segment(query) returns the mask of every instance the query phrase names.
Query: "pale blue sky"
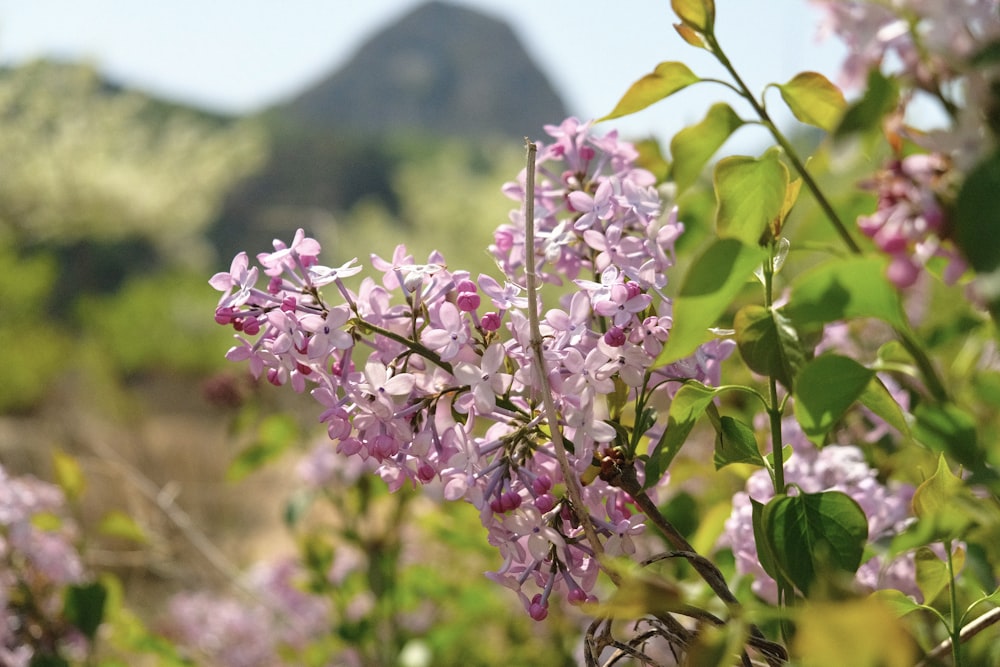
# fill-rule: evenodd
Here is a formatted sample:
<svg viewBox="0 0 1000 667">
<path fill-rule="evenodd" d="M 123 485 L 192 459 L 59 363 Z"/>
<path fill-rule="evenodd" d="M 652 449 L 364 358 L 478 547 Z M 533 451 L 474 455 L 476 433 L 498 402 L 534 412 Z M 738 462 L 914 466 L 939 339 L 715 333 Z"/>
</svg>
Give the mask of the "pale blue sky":
<svg viewBox="0 0 1000 667">
<path fill-rule="evenodd" d="M 40 56 L 89 60 L 118 81 L 169 97 L 228 112 L 252 112 L 290 96 L 338 66 L 366 39 L 383 26 L 420 4 L 422 0 L 195 0 L 0 0 L 0 63 L 9 64 Z M 572 113 L 586 119 L 607 113 L 630 83 L 664 60 L 684 60 L 700 75 L 718 74 L 719 70 L 698 50 L 683 43 L 673 30 L 669 0 L 453 0 L 507 21 L 556 86 Z M 717 0 L 718 36 L 734 61 L 742 64 L 749 84 L 758 89 L 768 82 L 780 82 L 807 68 L 833 76 L 842 55 L 838 43 L 816 43 L 817 11 L 805 0 Z M 667 138 L 680 128 L 700 119 L 710 104 L 725 94 L 719 86 L 701 85 L 617 125 L 629 136 L 654 134 Z M 777 94 L 771 94 L 772 106 L 781 106 Z"/>
</svg>

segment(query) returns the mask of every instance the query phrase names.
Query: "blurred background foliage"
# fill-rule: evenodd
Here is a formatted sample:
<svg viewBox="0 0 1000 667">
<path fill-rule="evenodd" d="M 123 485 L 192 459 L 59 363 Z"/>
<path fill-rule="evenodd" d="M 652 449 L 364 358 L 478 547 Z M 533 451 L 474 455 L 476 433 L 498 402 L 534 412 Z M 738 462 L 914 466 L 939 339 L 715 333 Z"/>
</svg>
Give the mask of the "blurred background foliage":
<svg viewBox="0 0 1000 667">
<path fill-rule="evenodd" d="M 498 187 L 516 176 L 524 158 L 521 140 L 440 138 L 408 130 L 388 139 L 300 127 L 274 112 L 248 118 L 228 118 L 180 106 L 108 83 L 89 65 L 39 62 L 0 72 L 0 319 L 0 462 L 12 473 L 59 477 L 54 461 L 76 460 L 87 482 L 73 502 L 90 565 L 117 578 L 104 580 L 112 595 L 104 617 L 111 625 L 104 647 L 108 664 L 186 664 L 157 634 L 165 599 L 181 589 L 228 591 L 235 571 L 259 559 L 303 550 L 329 558 L 345 547 L 334 538 L 337 529 L 314 519 L 289 527 L 282 512 L 297 483 L 293 468 L 317 429 L 305 400 L 294 403 L 243 376 L 223 358 L 232 334 L 212 321 L 218 295 L 206 282 L 211 273 L 227 269 L 236 250 L 266 251 L 274 237 L 288 240 L 300 225 L 323 241 L 330 265 L 374 252 L 388 258 L 401 242 L 421 261 L 434 249 L 477 274 L 493 266 L 484 249 L 512 206 Z M 522 614 L 516 598 L 481 575 L 500 566 L 472 509 L 453 505 L 431 511 L 412 494 L 406 494 L 405 546 L 399 524 L 389 525 L 378 547 L 366 545 L 371 563 L 336 593 L 345 605 L 383 578 L 383 602 L 368 616 L 338 624 L 328 650 L 360 645 L 383 664 L 393 664 L 400 651 L 433 656 L 434 664 L 572 664 L 579 630 L 574 620 L 555 618 L 543 628 Z M 360 518 L 378 515 L 395 499 L 376 489 L 361 503 L 353 486 L 331 491 L 337 503 L 354 503 Z M 233 568 L 224 572 L 190 541 L 199 534 L 224 551 Z M 295 427 L 275 435 L 271 417 L 285 413 Z M 268 499 L 251 506 L 246 497 Z"/>
</svg>

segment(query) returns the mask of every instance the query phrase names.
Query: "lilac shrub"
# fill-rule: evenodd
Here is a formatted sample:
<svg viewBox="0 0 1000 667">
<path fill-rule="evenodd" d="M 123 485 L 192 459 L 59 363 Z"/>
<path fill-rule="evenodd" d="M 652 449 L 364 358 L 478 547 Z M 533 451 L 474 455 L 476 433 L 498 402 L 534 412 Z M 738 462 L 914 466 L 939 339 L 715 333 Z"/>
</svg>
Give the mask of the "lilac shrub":
<svg viewBox="0 0 1000 667">
<path fill-rule="evenodd" d="M 60 488 L 30 476 L 11 476 L 0 466 L 0 615 L 0 663 L 13 667 L 26 666 L 37 660 L 60 655 L 81 657 L 87 653 L 87 638 L 64 617 L 64 592 L 67 587 L 86 582 L 87 575 L 76 545 L 77 531 L 74 523 L 65 516 L 65 498 Z"/>
<path fill-rule="evenodd" d="M 547 372 L 576 476 L 597 469 L 605 452 L 620 437 L 616 427 L 632 429 L 631 447 L 663 430 L 651 421 L 627 424 L 621 406 L 632 402 L 641 408 L 654 394 L 668 396 L 672 380 L 718 381 L 718 363 L 734 345 L 715 340 L 684 361 L 656 370 L 653 362 L 670 333 L 670 300 L 662 293 L 673 261 L 673 244 L 683 230 L 674 210 L 665 210 L 651 174 L 635 166 L 637 151 L 613 132 L 598 137 L 588 125 L 573 119 L 545 128 L 554 141 L 539 148 L 536 247 L 526 249 L 522 209 L 496 231 L 490 248 L 503 275 L 498 279 L 450 268 L 437 252 L 419 264 L 400 246 L 389 259 L 371 256 L 381 280 L 365 277 L 354 291 L 345 280 L 362 270 L 353 260 L 336 269 L 319 264 L 319 243 L 299 231 L 289 246 L 276 240 L 274 252 L 258 254 L 259 267 L 251 267 L 245 252 L 235 257 L 229 272 L 217 274 L 210 283 L 222 292 L 215 320 L 237 330 L 237 343 L 226 356 L 249 364 L 254 375 L 311 395 L 322 407 L 320 418 L 341 455 L 374 462 L 377 474 L 395 491 L 406 485 L 436 485 L 445 499 L 472 502 L 504 562 L 490 577 L 517 592 L 531 618 L 544 619 L 554 593 L 574 603 L 595 600 L 599 565 L 594 548 L 585 538 L 539 409 L 542 389 L 531 349 L 523 273 L 529 257 L 542 280 L 563 286 L 559 304 L 539 312 Z M 606 553 L 627 555 L 635 549 L 632 537 L 645 529 L 628 495 L 599 477 L 583 487 L 583 502 Z M 516 201 L 524 200 L 524 173 L 503 190 Z M 617 392 L 621 405 L 608 401 Z"/>
<path fill-rule="evenodd" d="M 772 666 L 822 653 L 832 640 L 810 626 L 811 605 L 862 600 L 844 623 L 866 633 L 868 613 L 894 632 L 903 627 L 886 608 L 933 622 L 911 634 L 920 641 L 946 633 L 944 648 L 923 647 L 933 658 L 949 650 L 960 665 L 965 622 L 996 586 L 984 562 L 977 563 L 979 581 L 959 581 L 967 535 L 1000 524 L 994 507 L 981 508 L 962 477 L 984 486 L 975 492 L 994 501 L 998 474 L 977 440 L 976 421 L 991 410 L 969 413 L 955 400 L 959 371 L 945 379 L 909 320 L 899 291 L 940 275 L 943 289 L 995 268 L 993 255 L 973 245 L 993 232 L 977 209 L 992 203 L 997 169 L 966 171 L 992 149 L 993 62 L 1000 30 L 996 1 L 827 2 L 827 28 L 849 44 L 845 81 L 868 81 L 864 99 L 852 105 L 821 73 L 803 72 L 776 87 L 797 120 L 830 133 L 833 141 L 856 134 L 887 149 L 887 165 L 860 184 L 876 194 L 875 210 L 859 217 L 858 227 L 872 242 L 859 245 L 795 148 L 774 124 L 761 97 L 748 90 L 715 35 L 715 3 L 708 0 L 672 0 L 679 36 L 717 58 L 732 80 L 720 82 L 750 103 L 756 118 L 745 119 L 723 102 L 670 143 L 677 188 L 684 194 L 732 132 L 746 124 L 761 124 L 779 144 L 759 157 L 724 157 L 714 166 L 715 236 L 692 262 L 673 302 L 666 291 L 683 225 L 630 144 L 572 118 L 546 129 L 548 143 L 529 144 L 528 167 L 502 190 L 518 204 L 488 245 L 500 273 L 491 277 L 450 266 L 438 251 L 420 263 L 401 245 L 388 257 L 371 254 L 372 276 L 354 259 L 336 268 L 320 264 L 320 244 L 301 231 L 252 263 L 245 252 L 209 282 L 222 293 L 214 319 L 237 332 L 228 359 L 249 364 L 252 375 L 312 396 L 331 442 L 314 450 L 302 473 L 314 489 L 332 480 L 341 456 L 374 472 L 391 491 L 422 487 L 437 497 L 473 505 L 502 564 L 486 576 L 515 593 L 531 619 L 544 620 L 559 599 L 595 617 L 585 636 L 584 659 L 590 665 L 626 656 L 660 665 L 649 640 L 663 638 L 675 657 L 731 654 L 750 665 L 750 651 Z M 657 506 L 678 453 L 703 415 L 715 431 L 714 467 L 756 466 L 736 496 L 722 539 L 755 594 L 780 607 L 765 613 L 730 591 L 721 567 L 698 553 Z M 665 62 L 633 85 L 606 119 L 629 115 L 696 83 L 709 83 L 680 62 Z M 784 230 L 800 192 L 808 191 L 850 257 L 817 245 L 799 248 Z M 944 132 L 923 132 L 908 125 L 907 110 L 918 95 L 937 100 L 952 125 Z M 706 593 L 659 577 L 652 564 L 683 561 L 720 604 L 702 608 L 691 602 Z M 909 639 L 842 664 L 910 664 L 915 653 Z M 843 335 L 847 328 L 875 320 L 886 335 L 864 352 Z M 722 384 L 722 364 L 736 348 L 754 385 Z M 778 277 L 787 255 L 805 250 L 818 253 L 816 266 Z M 891 475 L 874 467 L 883 446 L 913 456 Z M 987 332 L 990 322 L 973 306 L 963 320 Z M 611 626 L 623 616 L 637 622 L 620 642 Z M 745 302 L 752 275 L 759 277 L 760 302 Z M 788 646 L 770 640 L 757 622 L 773 624 Z M 980 376 L 987 402 L 997 378 Z M 650 569 L 627 569 L 614 558 L 641 562 Z M 758 418 L 766 433 L 763 444 L 749 423 Z M 961 181 L 971 172 L 976 185 L 971 196 Z M 645 540 L 650 523 L 665 541 Z"/>
</svg>

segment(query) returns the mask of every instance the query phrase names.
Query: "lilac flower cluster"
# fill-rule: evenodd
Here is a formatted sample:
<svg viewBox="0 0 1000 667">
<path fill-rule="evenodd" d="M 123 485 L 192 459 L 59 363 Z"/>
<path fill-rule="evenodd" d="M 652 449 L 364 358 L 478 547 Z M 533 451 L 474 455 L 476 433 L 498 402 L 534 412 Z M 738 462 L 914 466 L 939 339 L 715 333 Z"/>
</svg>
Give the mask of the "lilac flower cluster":
<svg viewBox="0 0 1000 667">
<path fill-rule="evenodd" d="M 526 248 L 523 209 L 495 232 L 491 250 L 503 274 L 501 279 L 450 269 L 438 252 L 419 264 L 400 245 L 389 260 L 372 255 L 372 266 L 382 274 L 380 282 L 366 276 L 353 291 L 344 280 L 362 271 L 353 260 L 336 269 L 319 265 L 319 244 L 299 230 L 290 246 L 276 240 L 274 252 L 258 255 L 259 269 L 242 253 L 210 283 L 222 292 L 215 320 L 237 330 L 237 344 L 227 353 L 230 360 L 248 362 L 254 375 L 310 393 L 322 408 L 321 418 L 339 454 L 367 460 L 393 491 L 407 484 L 431 485 L 447 499 L 474 503 L 504 564 L 489 576 L 516 591 L 533 619 L 544 619 L 554 590 L 574 603 L 592 599 L 599 566 L 578 519 L 580 510 L 588 512 L 606 551 L 630 554 L 643 523 L 626 494 L 598 478 L 582 487 L 584 508 L 572 507 L 541 408 L 542 388 L 532 347 L 523 274 L 529 260 L 545 282 L 572 279 L 558 305 L 539 313 L 547 382 L 554 399 L 575 475 L 586 476 L 627 432 L 631 443 L 640 443 L 653 424 L 632 424 L 628 412 L 609 404 L 610 393 L 647 402 L 653 392 L 667 393 L 666 380 L 693 377 L 706 383 L 717 382 L 719 361 L 731 352 L 732 343 L 713 342 L 685 361 L 654 372 L 651 368 L 670 331 L 670 301 L 661 294 L 673 260 L 673 244 L 683 229 L 674 210 L 665 214 L 652 174 L 635 166 L 637 151 L 612 133 L 596 137 L 587 125 L 572 119 L 546 129 L 553 143 L 538 145 L 535 248 Z M 523 204 L 525 175 L 505 187 L 506 194 Z M 319 291 L 326 286 L 336 291 L 339 303 Z"/>
<path fill-rule="evenodd" d="M 280 656 L 283 650 L 301 651 L 310 641 L 324 636 L 329 630 L 330 607 L 325 598 L 304 592 L 296 583 L 302 576 L 301 568 L 290 558 L 269 563 L 260 563 L 248 573 L 245 587 L 251 599 L 241 599 L 204 592 L 178 594 L 170 599 L 165 631 L 179 646 L 201 659 L 222 667 L 268 667 L 284 663 Z"/>
<path fill-rule="evenodd" d="M 949 238 L 949 225 L 940 199 L 949 200 L 951 186 L 996 146 L 989 124 L 995 102 L 996 62 L 976 60 L 981 51 L 1000 39 L 1000 0 L 958 0 L 954 2 L 930 2 L 926 0 L 900 0 L 896 2 L 826 0 L 814 2 L 827 14 L 820 31 L 835 34 L 847 45 L 848 55 L 842 69 L 842 82 L 848 87 L 860 87 L 871 69 L 890 69 L 905 84 L 899 107 L 885 124 L 897 154 L 869 185 L 879 194 L 877 212 L 859 219 L 859 228 L 892 258 L 888 278 L 900 288 L 912 286 L 931 257 L 943 257 L 948 263 L 943 275 L 947 283 L 955 282 L 967 267 Z M 940 105 L 948 127 L 915 130 L 906 124 L 919 116 L 908 114 L 907 107 L 921 96 Z M 927 153 L 902 157 L 903 139 L 921 147 Z M 921 119 L 941 117 L 923 112 Z"/>
<path fill-rule="evenodd" d="M 914 490 L 912 486 L 897 483 L 888 488 L 877 479 L 876 471 L 868 465 L 860 448 L 852 445 L 829 445 L 819 450 L 810 443 L 794 419 L 784 419 L 782 426 L 782 437 L 793 447 L 793 454 L 784 464 L 785 483 L 795 486 L 804 493 L 815 493 L 823 491 L 840 491 L 855 499 L 868 518 L 869 545 L 901 532 L 912 519 L 910 504 Z M 767 471 L 762 469 L 753 473 L 748 479 L 744 490 L 734 495 L 732 511 L 719 545 L 730 547 L 735 555 L 737 573 L 752 577 L 751 589 L 760 597 L 773 603 L 778 599 L 776 582 L 765 572 L 759 560 L 753 529 L 751 499 L 764 504 L 774 496 L 774 487 Z M 920 596 L 915 581 L 915 567 L 912 555 L 906 555 L 890 560 L 875 554 L 862 564 L 855 576 L 856 585 L 867 590 L 894 588 L 910 595 Z"/>
<path fill-rule="evenodd" d="M 959 252 L 946 237 L 948 233 L 946 215 L 936 193 L 942 189 L 940 183 L 949 172 L 950 166 L 946 158 L 939 154 L 915 154 L 891 162 L 887 167 L 876 174 L 869 185 L 878 195 L 877 209 L 872 215 L 858 217 L 858 225 L 863 233 L 873 239 L 879 249 L 892 258 L 886 276 L 899 288 L 910 287 L 916 282 L 929 259 L 940 256 L 949 262 L 943 274 L 945 281 L 950 284 L 958 280 L 967 267 Z"/>
<path fill-rule="evenodd" d="M 0 466 L 0 664 L 16 667 L 28 665 L 39 651 L 47 653 L 82 647 L 85 638 L 63 619 L 63 592 L 66 586 L 84 582 L 84 567 L 75 544 L 76 532 L 74 524 L 64 517 L 64 496 L 59 488 L 30 476 L 12 477 Z"/>
<path fill-rule="evenodd" d="M 869 69 L 882 66 L 887 60 L 892 60 L 921 88 L 932 91 L 965 69 L 969 60 L 983 44 L 1000 37 L 1000 4 L 995 0 L 960 0 L 949 2 L 929 2 L 925 0 L 898 0 L 892 3 L 852 0 L 812 0 L 826 15 L 821 25 L 821 33 L 835 33 L 849 49 L 841 74 L 844 84 L 851 87 L 862 86 Z"/>
</svg>

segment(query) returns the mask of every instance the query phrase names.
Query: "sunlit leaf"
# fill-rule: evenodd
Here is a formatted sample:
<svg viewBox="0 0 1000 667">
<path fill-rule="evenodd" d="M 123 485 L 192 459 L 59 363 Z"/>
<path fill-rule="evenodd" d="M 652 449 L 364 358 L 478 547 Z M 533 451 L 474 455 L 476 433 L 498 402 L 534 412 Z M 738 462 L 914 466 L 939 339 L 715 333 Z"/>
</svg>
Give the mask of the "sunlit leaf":
<svg viewBox="0 0 1000 667">
<path fill-rule="evenodd" d="M 675 30 L 682 39 L 689 44 L 698 48 L 709 49 L 708 45 L 701 33 L 682 23 L 678 23 L 673 26 Z"/>
<path fill-rule="evenodd" d="M 789 183 L 789 171 L 779 158 L 779 150 L 769 150 L 760 159 L 744 156 L 733 156 L 722 159 L 715 166 L 713 179 L 718 205 L 716 217 L 716 232 L 722 238 L 735 238 L 748 245 L 760 244 L 767 231 L 781 216 Z"/>
<path fill-rule="evenodd" d="M 588 603 L 583 606 L 586 611 L 596 616 L 615 618 L 634 619 L 650 614 L 661 614 L 683 610 L 687 608 L 681 587 L 647 568 L 641 568 L 634 562 L 623 559 L 607 559 L 602 563 L 604 567 L 615 572 L 619 580 L 619 584 L 609 597 L 597 603 Z"/>
<path fill-rule="evenodd" d="M 843 93 L 823 75 L 815 72 L 801 72 L 786 83 L 778 86 L 782 97 L 796 118 L 802 122 L 829 131 L 834 130 L 843 115 L 846 103 Z"/>
<path fill-rule="evenodd" d="M 700 627 L 693 640 L 686 648 L 686 652 L 683 663 L 684 667 L 718 667 L 739 664 L 739 657 L 743 651 L 748 632 L 745 623 L 741 622 L 739 618 L 735 618 L 720 626 L 707 625 Z"/>
<path fill-rule="evenodd" d="M 761 521 L 763 536 L 767 540 L 775 565 L 799 590 L 808 595 L 818 581 L 836 580 L 837 575 L 853 576 L 860 565 L 868 535 L 868 522 L 865 513 L 851 497 L 839 491 L 827 491 L 822 493 L 776 496 L 764 506 Z"/>
<path fill-rule="evenodd" d="M 760 452 L 753 429 L 747 425 L 731 417 L 723 416 L 720 421 L 720 425 L 716 440 L 714 463 L 716 469 L 735 463 L 747 463 L 763 467 L 765 464 L 764 459 Z"/>
<path fill-rule="evenodd" d="M 673 326 L 668 340 L 656 361 L 656 366 L 668 364 L 688 356 L 701 344 L 710 338 L 709 328 L 715 326 L 716 322 L 739 292 L 743 289 L 753 272 L 766 258 L 766 252 L 758 246 L 745 245 L 734 239 L 721 239 L 714 242 L 693 262 L 684 278 L 677 298 L 673 307 Z"/>
<path fill-rule="evenodd" d="M 874 376 L 858 398 L 862 404 L 906 438 L 910 437 L 910 427 L 902 408 L 879 378 Z"/>
<path fill-rule="evenodd" d="M 656 139 L 647 139 L 635 142 L 635 147 L 639 154 L 636 160 L 636 165 L 652 173 L 658 182 L 667 180 L 671 166 L 662 152 L 660 144 Z"/>
<path fill-rule="evenodd" d="M 798 371 L 806 361 L 806 354 L 797 332 L 789 320 L 777 310 L 767 308 L 752 303 L 738 311 L 734 319 L 737 346 L 744 361 L 751 370 L 762 375 L 775 378 L 787 388 L 792 389 L 794 385 L 794 379 Z"/>
<path fill-rule="evenodd" d="M 792 292 L 788 303 L 782 310 L 797 324 L 801 323 L 820 324 L 838 320 L 865 317 L 878 318 L 900 328 L 906 328 L 906 320 L 898 292 L 890 285 L 885 277 L 885 260 L 873 257 L 851 257 L 831 260 L 798 276 L 792 283 Z"/>
<path fill-rule="evenodd" d="M 684 63 L 668 61 L 658 64 L 652 73 L 645 75 L 631 86 L 611 112 L 599 120 L 607 120 L 632 114 L 653 104 L 700 80 Z"/>
<path fill-rule="evenodd" d="M 901 617 L 913 612 L 924 608 L 924 606 L 918 603 L 912 598 L 901 591 L 894 589 L 880 589 L 871 594 L 874 597 L 895 615 Z"/>
<path fill-rule="evenodd" d="M 803 182 L 801 178 L 789 181 L 785 194 L 785 199 L 779 216 L 775 224 L 772 224 L 771 235 L 776 238 L 780 236 L 784 223 L 798 199 Z M 787 238 L 782 240 L 787 242 Z"/>
<path fill-rule="evenodd" d="M 149 539 L 146 533 L 133 518 L 124 512 L 117 510 L 112 510 L 104 516 L 99 525 L 99 532 L 103 535 L 125 539 L 139 543 L 147 543 Z"/>
<path fill-rule="evenodd" d="M 931 526 L 933 540 L 949 540 L 961 537 L 969 526 L 974 523 L 974 518 L 970 512 L 968 491 L 962 479 L 952 473 L 943 454 L 939 457 L 937 469 L 933 475 L 918 486 L 911 500 L 914 512 L 922 526 Z"/>
<path fill-rule="evenodd" d="M 793 656 L 808 656 L 808 660 L 801 663 L 810 667 L 843 667 L 847 666 L 882 667 L 911 667 L 916 663 L 917 651 L 915 643 L 896 613 L 875 595 L 864 599 L 837 602 L 807 603 L 798 608 L 795 620 L 796 631 L 792 647 Z"/>
<path fill-rule="evenodd" d="M 925 603 L 930 604 L 945 590 L 952 584 L 948 563 L 940 557 L 930 547 L 922 547 L 917 549 L 914 555 L 916 570 L 916 582 L 918 587 L 923 595 Z M 965 558 L 965 552 L 963 548 L 957 547 L 953 550 L 952 557 L 953 565 L 956 577 L 964 566 Z"/>
<path fill-rule="evenodd" d="M 715 8 L 713 0 L 671 0 L 671 5 L 674 12 L 683 23 L 693 29 L 702 32 L 711 32 L 714 26 Z"/>
<path fill-rule="evenodd" d="M 293 418 L 287 415 L 277 414 L 268 417 L 262 423 L 258 431 L 256 441 L 240 453 L 227 469 L 226 478 L 230 481 L 238 481 L 270 462 L 278 458 L 291 445 L 296 442 L 299 436 L 298 428 Z"/>
<path fill-rule="evenodd" d="M 826 354 L 809 361 L 799 372 L 794 393 L 795 399 L 794 408 L 796 417 L 809 440 L 820 446 L 829 431 L 866 389 L 874 376 L 874 372 L 850 358 L 832 354 Z"/>
<path fill-rule="evenodd" d="M 704 118 L 697 124 L 684 128 L 671 139 L 670 148 L 673 160 L 672 175 L 679 194 L 696 182 L 704 166 L 735 130 L 745 123 L 732 109 L 727 103 L 717 103 L 711 107 Z"/>
<path fill-rule="evenodd" d="M 55 450 L 52 455 L 55 481 L 69 500 L 78 500 L 83 494 L 86 484 L 86 480 L 78 460 L 74 457 L 60 450 Z"/>
<path fill-rule="evenodd" d="M 683 385 L 678 391 L 671 402 L 666 425 L 663 435 L 650 454 L 646 467 L 646 485 L 654 485 L 667 470 L 696 423 L 719 390 L 691 381 Z"/>
</svg>

